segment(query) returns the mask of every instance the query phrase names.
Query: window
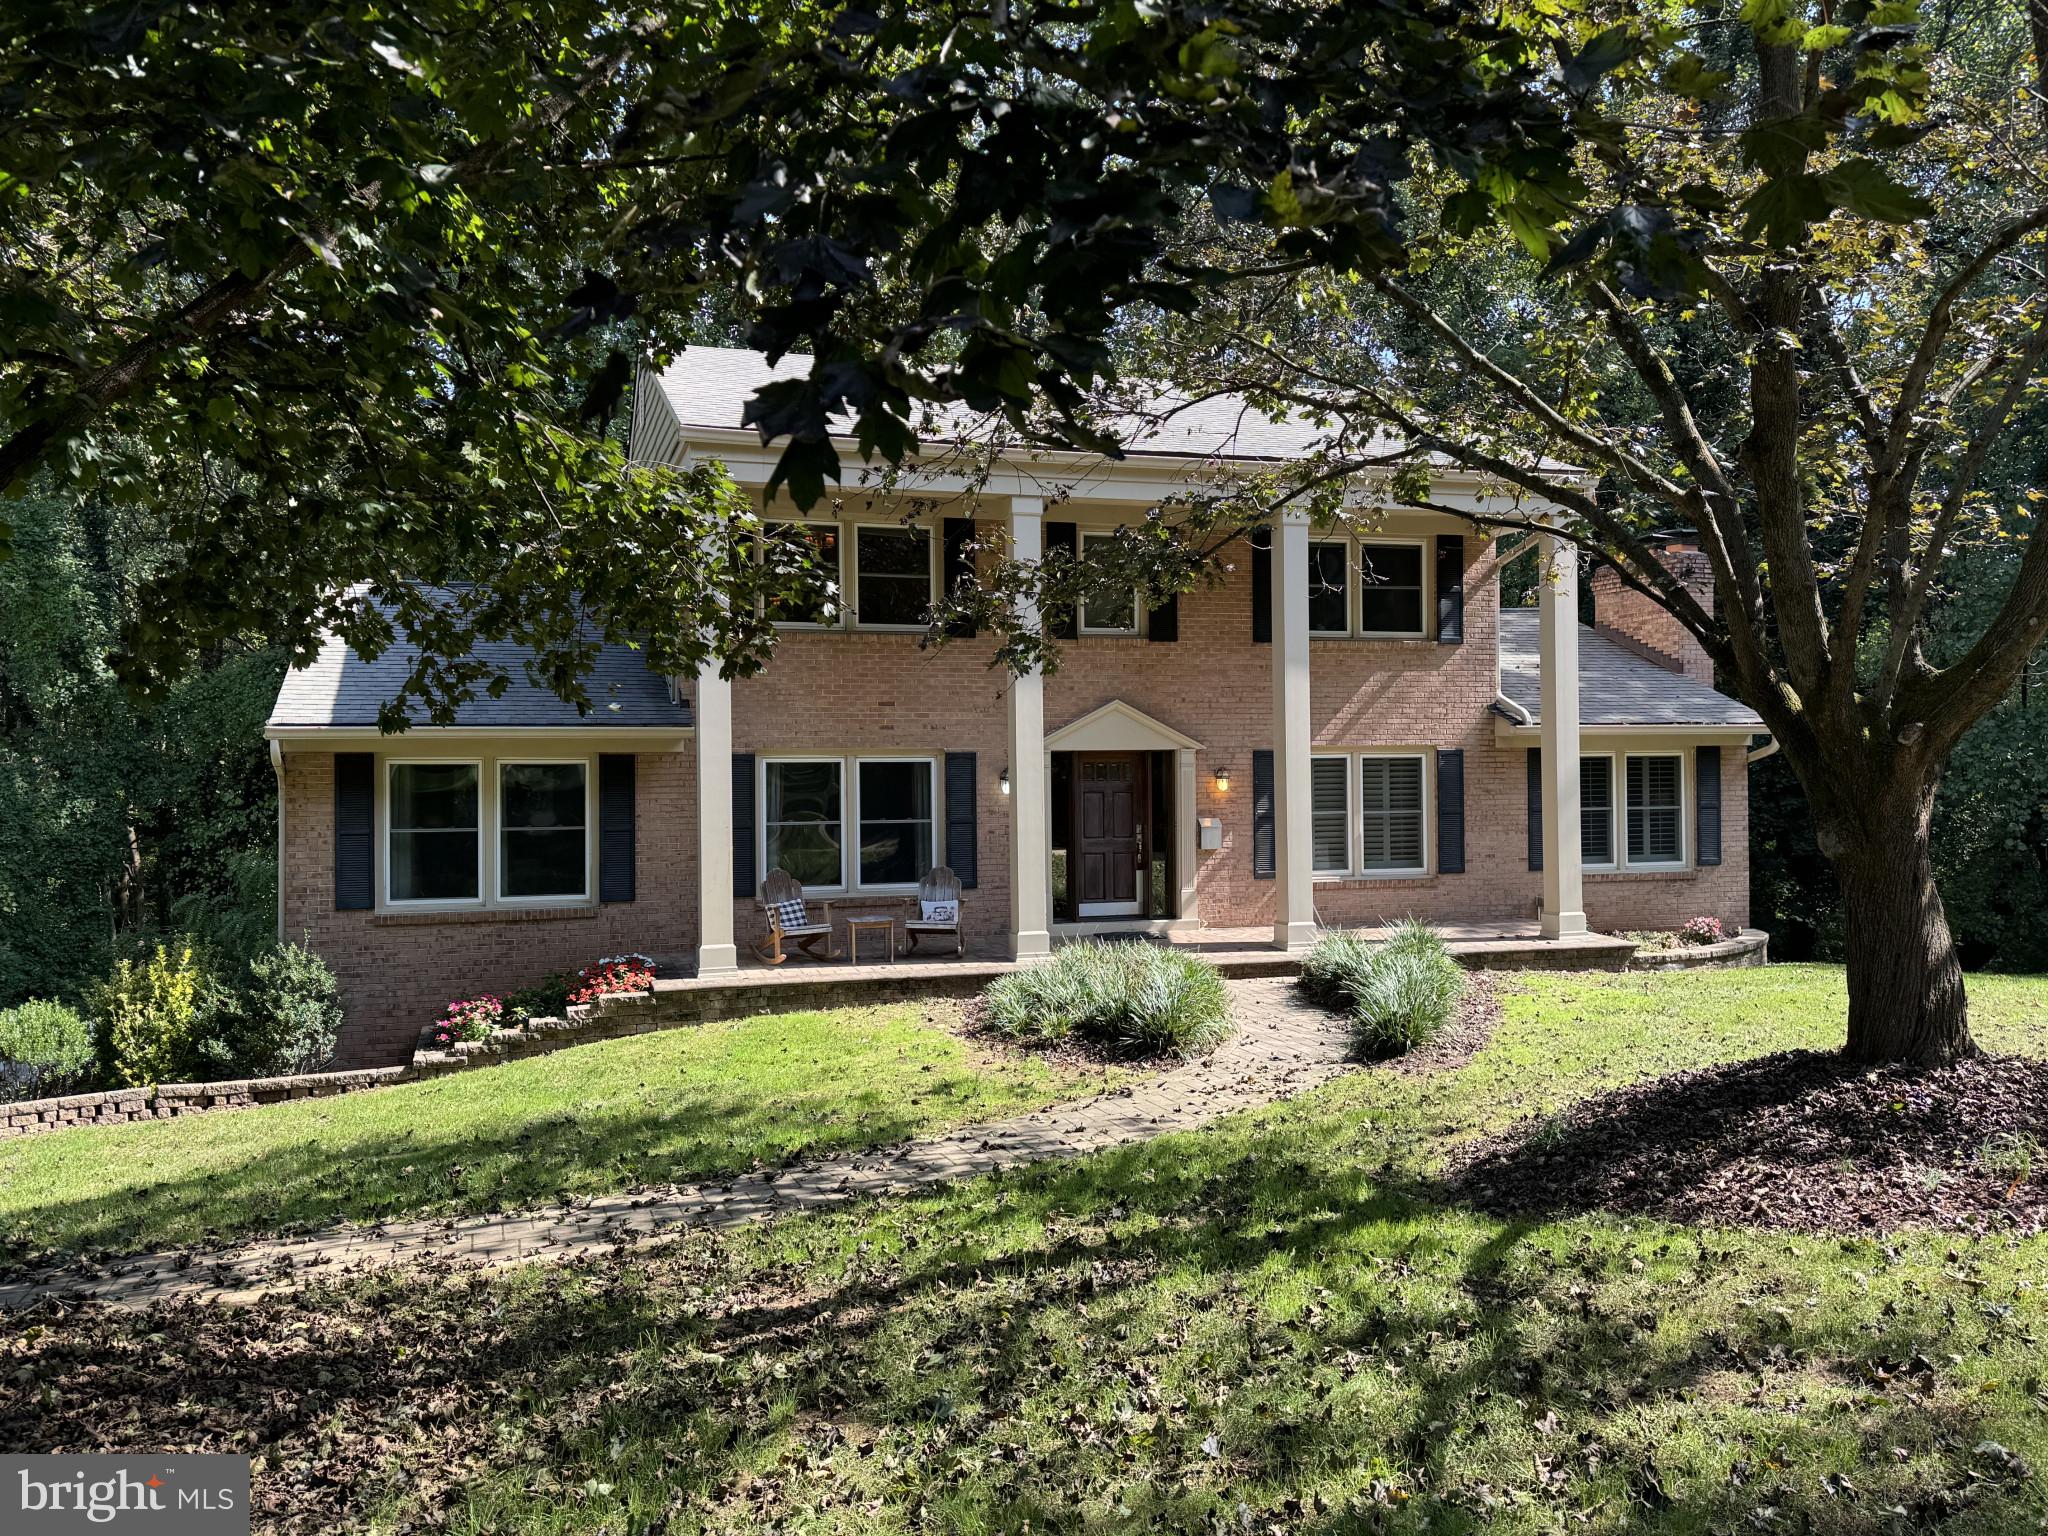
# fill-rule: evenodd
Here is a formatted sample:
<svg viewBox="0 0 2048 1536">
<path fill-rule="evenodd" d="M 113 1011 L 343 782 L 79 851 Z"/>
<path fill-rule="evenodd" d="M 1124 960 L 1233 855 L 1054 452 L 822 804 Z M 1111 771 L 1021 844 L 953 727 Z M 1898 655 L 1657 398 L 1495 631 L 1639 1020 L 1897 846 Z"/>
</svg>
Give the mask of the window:
<svg viewBox="0 0 2048 1536">
<path fill-rule="evenodd" d="M 844 884 L 842 800 L 842 764 L 837 760 L 774 760 L 764 764 L 764 871 L 783 869 L 805 886 L 836 887 Z"/>
<path fill-rule="evenodd" d="M 588 895 L 588 769 L 584 762 L 501 762 L 498 766 L 498 898 L 506 900 L 550 898 L 581 899 Z"/>
<path fill-rule="evenodd" d="M 1082 602 L 1080 614 L 1080 630 L 1085 634 L 1131 634 L 1136 632 L 1137 594 L 1133 591 L 1091 592 Z M 1081 538 L 1081 550 L 1084 560 L 1089 546 L 1114 541 L 1114 533 L 1084 533 Z"/>
<path fill-rule="evenodd" d="M 1613 815 L 1614 801 L 1612 778 L 1613 758 L 1605 756 L 1588 756 L 1581 759 L 1580 799 L 1581 803 L 1580 832 L 1582 865 L 1588 867 L 1611 867 L 1615 862 Z"/>
<path fill-rule="evenodd" d="M 858 784 L 859 882 L 864 887 L 914 884 L 932 869 L 935 834 L 933 763 L 928 760 L 883 760 L 861 760 L 857 765 Z"/>
<path fill-rule="evenodd" d="M 857 619 L 863 625 L 898 627 L 923 627 L 933 600 L 930 532 L 924 528 L 865 526 L 855 529 Z"/>
<path fill-rule="evenodd" d="M 390 762 L 388 796 L 388 899 L 393 902 L 474 901 L 481 897 L 480 763 Z"/>
<path fill-rule="evenodd" d="M 1318 874 L 1343 874 L 1350 870 L 1349 758 L 1342 756 L 1318 756 L 1311 760 L 1312 869 Z"/>
<path fill-rule="evenodd" d="M 1360 545 L 1360 632 L 1367 634 L 1412 636 L 1424 634 L 1424 550 L 1420 543 L 1363 541 Z"/>
<path fill-rule="evenodd" d="M 1424 812 L 1424 762 L 1419 756 L 1367 756 L 1360 759 L 1362 869 L 1371 872 L 1422 873 L 1426 870 Z"/>
<path fill-rule="evenodd" d="M 789 566 L 809 566 L 790 580 L 801 589 L 767 604 L 766 615 L 773 623 L 786 624 L 830 625 L 837 622 L 841 579 L 840 534 L 837 524 L 814 522 L 779 522 L 766 525 L 765 539 L 786 547 L 775 552 L 777 560 Z"/>
<path fill-rule="evenodd" d="M 1679 864 L 1684 858 L 1681 806 L 1682 796 L 1682 759 L 1676 755 L 1630 756 L 1627 761 L 1627 856 L 1630 864 Z"/>
<path fill-rule="evenodd" d="M 1348 540 L 1314 541 L 1309 546 L 1309 628 L 1312 633 L 1348 634 L 1351 628 L 1348 589 L 1351 545 Z"/>
</svg>

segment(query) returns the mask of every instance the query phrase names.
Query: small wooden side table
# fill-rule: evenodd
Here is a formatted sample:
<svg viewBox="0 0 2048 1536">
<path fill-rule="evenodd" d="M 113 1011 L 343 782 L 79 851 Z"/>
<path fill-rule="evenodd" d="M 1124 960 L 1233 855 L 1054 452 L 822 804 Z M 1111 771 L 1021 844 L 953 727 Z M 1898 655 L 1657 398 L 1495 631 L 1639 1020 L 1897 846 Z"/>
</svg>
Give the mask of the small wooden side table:
<svg viewBox="0 0 2048 1536">
<path fill-rule="evenodd" d="M 878 933 L 883 937 L 889 964 L 896 961 L 895 922 L 894 916 L 880 915 L 863 915 L 846 918 L 848 964 L 859 963 L 859 938 L 862 933 Z"/>
</svg>

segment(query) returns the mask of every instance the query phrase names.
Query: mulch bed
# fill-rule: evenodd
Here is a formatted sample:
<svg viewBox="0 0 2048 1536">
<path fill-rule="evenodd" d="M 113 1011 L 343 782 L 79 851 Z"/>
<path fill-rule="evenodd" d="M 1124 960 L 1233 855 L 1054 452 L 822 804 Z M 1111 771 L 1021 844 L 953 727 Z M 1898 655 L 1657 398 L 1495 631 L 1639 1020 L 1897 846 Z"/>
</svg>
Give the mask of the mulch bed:
<svg viewBox="0 0 2048 1536">
<path fill-rule="evenodd" d="M 1421 1076 L 1463 1067 L 1491 1038 L 1503 1017 L 1491 973 L 1468 974 L 1462 993 L 1445 1028 L 1425 1044 L 1399 1056 L 1384 1059 L 1378 1065 L 1400 1076 Z"/>
<path fill-rule="evenodd" d="M 1804 1050 L 1675 1074 L 1590 1098 L 1547 1120 L 1526 1121 L 1477 1145 L 1450 1174 L 1456 1196 L 1496 1213 L 1604 1210 L 1699 1224 L 1756 1227 L 1815 1233 L 1872 1233 L 1909 1227 L 2038 1232 L 2048 1227 L 2048 1061 L 1988 1056 L 1937 1069 L 1863 1067 Z"/>
</svg>

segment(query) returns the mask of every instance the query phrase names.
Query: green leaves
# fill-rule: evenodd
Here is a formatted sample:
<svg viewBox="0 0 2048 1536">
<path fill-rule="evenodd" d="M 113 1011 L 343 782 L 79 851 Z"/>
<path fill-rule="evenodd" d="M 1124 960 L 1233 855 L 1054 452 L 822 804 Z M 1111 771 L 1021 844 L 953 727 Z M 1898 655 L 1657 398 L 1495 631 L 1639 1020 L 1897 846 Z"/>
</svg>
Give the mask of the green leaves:
<svg viewBox="0 0 2048 1536">
<path fill-rule="evenodd" d="M 1926 198 L 1897 182 L 1883 166 L 1868 157 L 1845 161 L 1822 177 L 1827 197 L 1833 205 L 1864 219 L 1901 225 L 1931 215 L 1935 206 Z"/>
</svg>

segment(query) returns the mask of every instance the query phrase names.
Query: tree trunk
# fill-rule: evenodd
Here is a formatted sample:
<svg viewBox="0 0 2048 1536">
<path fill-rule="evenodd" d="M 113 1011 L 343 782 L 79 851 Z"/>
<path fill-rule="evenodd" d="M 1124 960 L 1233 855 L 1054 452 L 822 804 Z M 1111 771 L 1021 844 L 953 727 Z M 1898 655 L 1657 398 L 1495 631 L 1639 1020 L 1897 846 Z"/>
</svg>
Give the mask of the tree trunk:
<svg viewBox="0 0 2048 1536">
<path fill-rule="evenodd" d="M 1963 976 L 1931 864 L 1930 829 L 1935 783 L 1928 782 L 1870 796 L 1856 819 L 1857 825 L 1831 854 L 1843 893 L 1849 1010 L 1846 1057 L 1857 1062 L 1939 1065 L 1978 1053 L 1968 1027 Z"/>
</svg>

